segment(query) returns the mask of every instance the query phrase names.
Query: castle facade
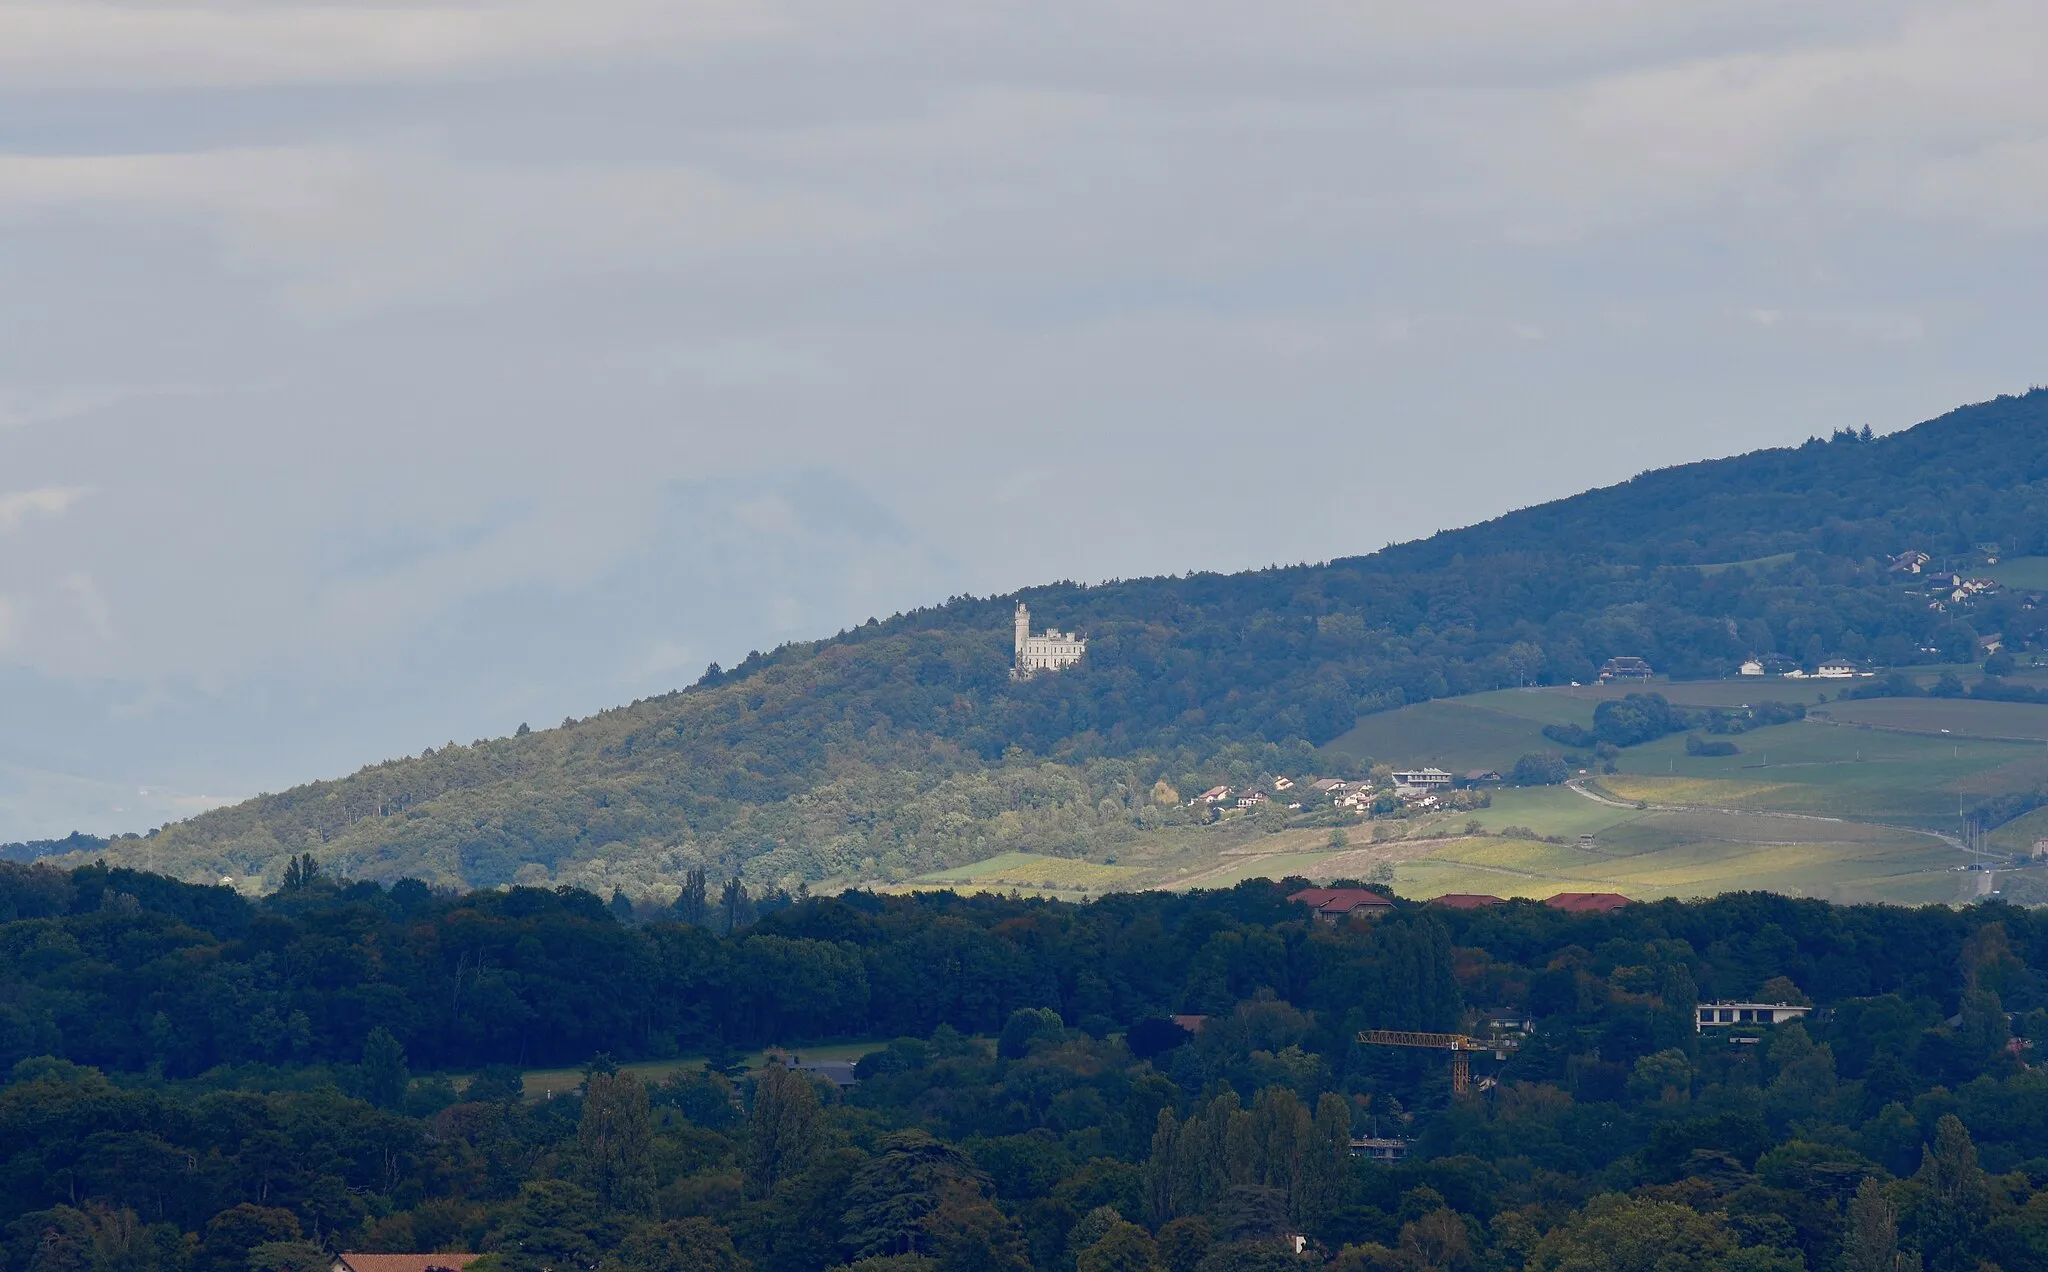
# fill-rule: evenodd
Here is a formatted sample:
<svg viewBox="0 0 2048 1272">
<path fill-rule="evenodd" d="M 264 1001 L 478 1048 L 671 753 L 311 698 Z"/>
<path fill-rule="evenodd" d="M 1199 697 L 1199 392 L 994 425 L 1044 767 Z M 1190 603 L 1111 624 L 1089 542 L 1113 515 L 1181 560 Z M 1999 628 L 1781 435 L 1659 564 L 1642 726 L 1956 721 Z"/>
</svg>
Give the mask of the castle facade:
<svg viewBox="0 0 2048 1272">
<path fill-rule="evenodd" d="M 1011 674 L 1014 679 L 1021 679 L 1041 671 L 1056 671 L 1081 662 L 1086 649 L 1087 640 L 1070 632 L 1061 632 L 1049 628 L 1041 635 L 1030 635 L 1030 615 L 1027 607 L 1020 602 L 1016 608 L 1014 623 L 1015 641 L 1015 660 Z"/>
</svg>

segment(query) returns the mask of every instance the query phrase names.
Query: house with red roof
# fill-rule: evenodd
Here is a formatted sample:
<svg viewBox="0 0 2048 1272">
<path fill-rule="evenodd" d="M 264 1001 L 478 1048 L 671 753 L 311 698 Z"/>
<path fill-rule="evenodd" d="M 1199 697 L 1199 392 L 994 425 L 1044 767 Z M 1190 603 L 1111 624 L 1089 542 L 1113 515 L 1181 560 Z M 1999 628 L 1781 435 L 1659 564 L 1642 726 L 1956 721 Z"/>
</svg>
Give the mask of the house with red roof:
<svg viewBox="0 0 2048 1272">
<path fill-rule="evenodd" d="M 1451 909 L 1470 910 L 1505 904 L 1504 899 L 1488 894 L 1445 894 L 1431 900 L 1428 904 L 1444 906 Z"/>
<path fill-rule="evenodd" d="M 1333 924 L 1357 916 L 1372 917 L 1391 912 L 1395 906 L 1390 899 L 1365 889 L 1347 888 L 1331 889 L 1311 888 L 1292 894 L 1288 900 L 1309 906 L 1322 921 Z"/>
<path fill-rule="evenodd" d="M 1559 893 L 1545 899 L 1544 904 L 1552 908 L 1575 914 L 1595 914 L 1608 913 L 1631 904 L 1631 899 L 1618 893 Z"/>
</svg>

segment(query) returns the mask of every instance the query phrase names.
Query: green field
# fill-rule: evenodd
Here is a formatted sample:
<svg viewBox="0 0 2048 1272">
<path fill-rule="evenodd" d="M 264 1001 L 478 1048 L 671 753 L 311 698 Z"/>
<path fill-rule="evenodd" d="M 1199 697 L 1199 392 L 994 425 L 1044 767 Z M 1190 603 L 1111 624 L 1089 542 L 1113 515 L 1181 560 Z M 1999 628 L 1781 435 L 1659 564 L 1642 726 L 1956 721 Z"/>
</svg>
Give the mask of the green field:
<svg viewBox="0 0 2048 1272">
<path fill-rule="evenodd" d="M 1326 745 L 1327 751 L 1399 765 L 1434 765 L 1458 772 L 1476 768 L 1509 769 L 1520 755 L 1555 747 L 1540 734 L 1543 724 L 1559 722 L 1590 724 L 1593 702 L 1578 703 L 1538 691 L 1504 691 L 1459 699 L 1434 700 L 1364 717 L 1353 729 Z"/>
<path fill-rule="evenodd" d="M 903 890 L 957 889 L 1008 891 L 1054 896 L 1089 895 L 1137 887 L 1146 872 L 1138 868 L 1023 852 L 1008 852 L 982 861 L 917 876 Z"/>
<path fill-rule="evenodd" d="M 585 1080 L 585 1069 L 569 1068 L 528 1070 L 522 1075 L 525 1098 L 536 1100 L 545 1099 L 577 1090 Z M 807 1061 L 856 1059 L 887 1044 L 887 1038 L 805 1046 L 794 1051 L 794 1057 Z M 650 1085 L 658 1084 L 677 1072 L 701 1069 L 704 1063 L 702 1055 L 659 1061 L 620 1064 L 620 1070 L 634 1073 Z M 767 1051 L 755 1051 L 737 1056 L 738 1062 L 751 1071 L 767 1063 Z M 456 1081 L 458 1091 L 466 1084 L 467 1078 Z M 787 1055 L 791 1052 L 778 1048 L 776 1053 Z"/>
<path fill-rule="evenodd" d="M 1980 877 L 1952 873 L 1969 858 L 1940 836 L 1957 834 L 1961 809 L 1983 796 L 2034 788 L 2048 775 L 2048 707 L 1934 698 L 1818 703 L 1839 681 L 1731 681 L 1507 690 L 1414 705 L 1364 718 L 1327 750 L 1397 764 L 1434 764 L 1452 771 L 1508 769 L 1522 753 L 1558 749 L 1540 734 L 1545 723 L 1590 723 L 1596 703 L 1648 687 L 1683 705 L 1731 707 L 1771 699 L 1815 704 L 1810 719 L 1730 737 L 1740 751 L 1729 757 L 1687 756 L 1683 734 L 1621 751 L 1617 773 L 1593 776 L 1595 799 L 1566 788 L 1493 789 L 1489 808 L 1351 827 L 1343 847 L 1332 847 L 1328 827 L 1281 829 L 1275 813 L 1142 835 L 1110 861 L 1081 861 L 1018 852 L 920 877 L 905 887 L 1010 890 L 1076 899 L 1118 889 L 1226 887 L 1252 877 L 1365 878 L 1378 866 L 1391 866 L 1402 895 L 1424 897 L 1458 891 L 1541 897 L 1558 891 L 1609 890 L 1644 898 L 1758 889 L 1843 900 L 1960 901 Z M 2048 832 L 2048 812 L 2021 819 L 1993 837 L 1994 847 L 2019 852 Z"/>
<path fill-rule="evenodd" d="M 1975 576 L 1992 578 L 2010 587 L 2032 590 L 2048 590 L 2048 557 L 2035 556 L 2005 559 L 1994 565 L 1981 567 L 1972 572 Z"/>
<path fill-rule="evenodd" d="M 1710 576 L 1741 568 L 1766 570 L 1794 561 L 1796 553 L 1784 553 L 1742 561 L 1707 564 L 1697 567 L 1701 574 Z"/>
<path fill-rule="evenodd" d="M 1946 734 L 1968 737 L 2048 741 L 2048 704 L 2011 703 L 1957 699 L 1909 698 L 1905 699 L 1877 699 L 1834 703 L 1825 708 L 1828 717 L 1842 723 L 1935 734 Z"/>
</svg>

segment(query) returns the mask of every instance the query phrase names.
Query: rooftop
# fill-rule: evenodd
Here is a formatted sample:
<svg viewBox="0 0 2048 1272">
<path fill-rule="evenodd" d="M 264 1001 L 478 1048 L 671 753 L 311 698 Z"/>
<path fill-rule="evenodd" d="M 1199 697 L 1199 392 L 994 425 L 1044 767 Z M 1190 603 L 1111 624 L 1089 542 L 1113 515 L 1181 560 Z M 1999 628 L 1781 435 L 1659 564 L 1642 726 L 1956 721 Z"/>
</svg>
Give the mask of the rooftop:
<svg viewBox="0 0 2048 1272">
<path fill-rule="evenodd" d="M 1393 903 L 1389 898 L 1368 890 L 1351 888 L 1331 889 L 1312 888 L 1292 894 L 1288 899 L 1293 902 L 1305 904 L 1325 913 L 1342 913 L 1359 908 L 1391 908 Z"/>
<path fill-rule="evenodd" d="M 376 1253 L 342 1252 L 336 1256 L 336 1267 L 344 1267 L 352 1272 L 427 1272 L 431 1269 L 441 1269 L 447 1272 L 458 1272 L 481 1255 L 474 1253 Z"/>
<path fill-rule="evenodd" d="M 1580 893 L 1566 892 L 1552 895 L 1543 901 L 1546 906 L 1572 913 L 1607 913 L 1631 904 L 1631 898 L 1615 893 Z"/>
</svg>

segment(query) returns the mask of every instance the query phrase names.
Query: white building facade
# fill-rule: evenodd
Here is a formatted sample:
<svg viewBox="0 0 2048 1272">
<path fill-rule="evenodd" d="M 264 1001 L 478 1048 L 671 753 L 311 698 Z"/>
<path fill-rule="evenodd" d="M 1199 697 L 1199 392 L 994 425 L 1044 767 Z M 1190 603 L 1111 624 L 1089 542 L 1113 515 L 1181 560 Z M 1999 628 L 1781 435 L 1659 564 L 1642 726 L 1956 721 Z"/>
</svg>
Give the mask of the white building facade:
<svg viewBox="0 0 2048 1272">
<path fill-rule="evenodd" d="M 1012 677 L 1020 679 L 1042 671 L 1055 671 L 1080 663 L 1085 653 L 1087 640 L 1073 633 L 1048 629 L 1041 635 L 1030 635 L 1030 617 L 1028 608 L 1020 602 L 1016 608 L 1014 623 L 1015 655 Z"/>
</svg>

